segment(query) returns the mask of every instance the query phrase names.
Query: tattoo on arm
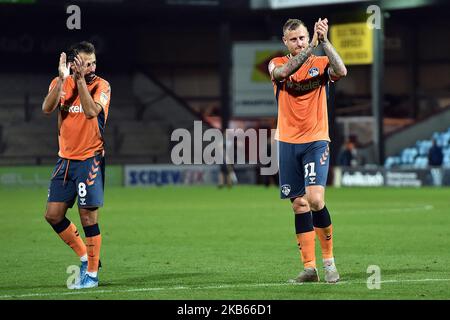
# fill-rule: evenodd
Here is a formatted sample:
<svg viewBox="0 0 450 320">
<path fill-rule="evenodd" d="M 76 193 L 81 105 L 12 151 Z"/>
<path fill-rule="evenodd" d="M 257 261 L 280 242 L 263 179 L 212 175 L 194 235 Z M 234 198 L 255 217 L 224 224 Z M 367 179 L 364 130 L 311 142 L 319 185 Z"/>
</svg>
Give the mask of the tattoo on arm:
<svg viewBox="0 0 450 320">
<path fill-rule="evenodd" d="M 335 76 L 342 77 L 346 75 L 347 71 L 343 61 L 333 46 L 329 41 L 324 41 L 326 42 L 322 42 L 323 48 L 329 60 L 331 71 Z"/>
<path fill-rule="evenodd" d="M 307 48 L 292 58 L 286 63 L 282 66 L 278 67 L 274 69 L 273 74 L 274 79 L 278 80 L 282 80 L 288 77 L 297 71 L 302 65 L 311 55 L 314 48 L 310 44 Z"/>
</svg>

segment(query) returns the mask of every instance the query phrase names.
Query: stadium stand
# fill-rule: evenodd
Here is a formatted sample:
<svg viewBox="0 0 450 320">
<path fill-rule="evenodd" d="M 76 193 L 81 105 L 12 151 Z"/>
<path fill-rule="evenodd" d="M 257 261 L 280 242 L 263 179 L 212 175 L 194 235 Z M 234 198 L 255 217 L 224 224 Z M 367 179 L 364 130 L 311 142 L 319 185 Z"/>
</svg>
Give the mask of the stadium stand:
<svg viewBox="0 0 450 320">
<path fill-rule="evenodd" d="M 135 74 L 115 76 L 104 76 L 110 82 L 112 89 L 112 99 L 109 116 L 105 133 L 105 147 L 111 163 L 170 163 L 170 135 L 174 128 L 185 128 L 192 132 L 194 120 L 204 120 L 180 99 L 161 84 L 153 81 L 146 74 Z M 41 111 L 41 105 L 53 75 L 43 74 L 26 75 L 22 74 L 2 74 L 0 78 L 1 85 L 0 91 L 0 164 L 6 165 L 35 164 L 53 164 L 58 151 L 57 130 L 57 118 L 56 113 L 46 117 Z"/>
<path fill-rule="evenodd" d="M 402 150 L 398 156 L 391 156 L 386 158 L 384 166 L 387 169 L 398 167 L 410 167 L 419 169 L 428 167 L 428 153 L 432 145 L 432 140 L 436 140 L 436 144 L 441 147 L 444 155 L 442 166 L 450 169 L 450 127 L 445 132 L 434 132 L 429 140 L 418 140 L 413 147 L 409 147 Z"/>
</svg>

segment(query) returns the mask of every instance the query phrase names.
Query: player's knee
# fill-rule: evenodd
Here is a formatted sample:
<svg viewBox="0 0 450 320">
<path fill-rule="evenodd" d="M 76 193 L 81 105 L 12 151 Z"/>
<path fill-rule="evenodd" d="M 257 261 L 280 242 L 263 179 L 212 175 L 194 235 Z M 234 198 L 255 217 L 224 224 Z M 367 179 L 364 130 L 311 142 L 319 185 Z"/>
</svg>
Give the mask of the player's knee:
<svg viewBox="0 0 450 320">
<path fill-rule="evenodd" d="M 47 211 L 46 212 L 44 216 L 44 217 L 47 222 L 52 225 L 56 225 L 58 223 L 62 220 L 60 216 L 51 212 Z"/>
<path fill-rule="evenodd" d="M 309 197 L 308 200 L 311 210 L 316 211 L 317 211 L 321 210 L 324 206 L 325 205 L 323 197 L 319 194 L 316 194 Z"/>
<path fill-rule="evenodd" d="M 96 212 L 97 208 L 93 209 L 86 209 L 80 210 L 80 216 L 81 224 L 84 226 L 88 226 L 93 225 L 97 223 L 97 216 Z"/>
<path fill-rule="evenodd" d="M 96 220 L 91 218 L 92 217 L 85 216 L 80 217 L 82 226 L 88 226 L 96 224 L 97 222 Z"/>
<path fill-rule="evenodd" d="M 52 224 L 52 220 L 53 220 L 51 216 L 49 216 L 47 212 L 46 212 L 44 216 L 45 220 L 50 224 Z"/>
<path fill-rule="evenodd" d="M 294 213 L 298 214 L 301 213 L 305 213 L 310 211 L 309 205 L 307 200 L 301 197 L 296 197 L 292 202 L 292 206 Z"/>
</svg>

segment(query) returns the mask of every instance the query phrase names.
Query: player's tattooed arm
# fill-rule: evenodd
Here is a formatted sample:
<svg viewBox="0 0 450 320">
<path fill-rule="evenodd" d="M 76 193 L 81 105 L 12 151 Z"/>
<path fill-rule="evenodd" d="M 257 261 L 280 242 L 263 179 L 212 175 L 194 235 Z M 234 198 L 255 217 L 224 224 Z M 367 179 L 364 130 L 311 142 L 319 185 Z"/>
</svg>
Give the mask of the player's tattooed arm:
<svg viewBox="0 0 450 320">
<path fill-rule="evenodd" d="M 310 44 L 307 48 L 289 60 L 288 62 L 281 66 L 277 67 L 273 70 L 273 78 L 278 81 L 284 80 L 297 71 L 302 65 L 311 55 L 314 47 Z"/>
<path fill-rule="evenodd" d="M 319 40 L 322 44 L 324 51 L 327 56 L 329 60 L 330 66 L 330 75 L 334 78 L 338 78 L 345 77 L 347 73 L 347 70 L 343 61 L 329 40 L 327 36 L 328 30 L 328 21 L 326 18 L 323 20 L 319 19 L 316 28 L 318 35 Z"/>
<path fill-rule="evenodd" d="M 318 36 L 317 32 L 314 32 L 314 35 L 308 47 L 303 50 L 298 54 L 289 60 L 288 62 L 281 66 L 275 68 L 272 73 L 273 78 L 278 81 L 281 81 L 287 78 L 298 70 L 303 64 L 311 55 L 314 49 L 318 43 Z"/>
<path fill-rule="evenodd" d="M 329 60 L 330 66 L 330 75 L 334 77 L 340 78 L 341 77 L 345 77 L 347 73 L 347 70 L 343 61 L 331 43 L 327 40 L 327 41 L 322 42 L 323 48 Z"/>
<path fill-rule="evenodd" d="M 42 106 L 42 110 L 44 114 L 49 114 L 53 112 L 59 104 L 61 98 L 64 97 L 65 93 L 63 90 L 63 84 L 65 80 L 69 75 L 70 62 L 68 65 L 66 59 L 66 55 L 63 51 L 60 56 L 58 70 L 58 77 L 54 86 L 49 92 L 44 100 Z"/>
</svg>

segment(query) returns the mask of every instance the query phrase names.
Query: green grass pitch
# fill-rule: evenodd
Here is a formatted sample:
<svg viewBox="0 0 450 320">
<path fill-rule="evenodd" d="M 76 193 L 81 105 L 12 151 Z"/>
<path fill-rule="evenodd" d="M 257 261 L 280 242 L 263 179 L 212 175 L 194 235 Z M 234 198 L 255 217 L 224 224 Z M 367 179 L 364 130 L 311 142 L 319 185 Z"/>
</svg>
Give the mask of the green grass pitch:
<svg viewBox="0 0 450 320">
<path fill-rule="evenodd" d="M 327 189 L 326 202 L 333 219 L 335 258 L 342 280 L 338 285 L 322 284 L 287 285 L 286 280 L 297 275 L 301 267 L 294 231 L 294 221 L 289 202 L 278 199 L 278 190 L 273 187 L 240 186 L 230 190 L 211 187 L 111 188 L 106 189 L 105 204 L 100 213 L 100 228 L 103 236 L 102 257 L 103 268 L 100 272 L 100 287 L 95 289 L 75 291 L 66 289 L 67 266 L 79 264 L 77 257 L 58 237 L 44 219 L 47 189 L 23 188 L 0 189 L 0 253 L 0 299 L 159 299 L 180 300 L 205 299 L 450 299 L 450 220 L 449 189 L 407 189 L 367 188 Z M 381 271 L 381 288 L 369 290 L 367 286 L 367 267 L 377 265 Z M 72 208 L 67 217 L 81 229 L 77 210 Z M 318 251 L 318 269 L 323 279 L 320 253 Z"/>
</svg>

